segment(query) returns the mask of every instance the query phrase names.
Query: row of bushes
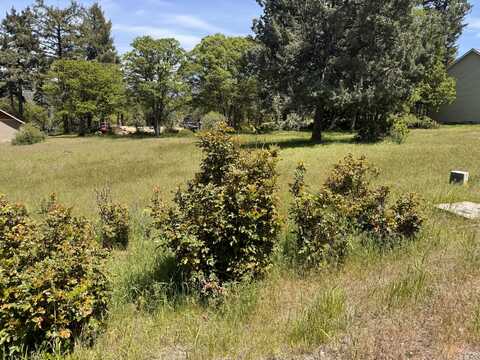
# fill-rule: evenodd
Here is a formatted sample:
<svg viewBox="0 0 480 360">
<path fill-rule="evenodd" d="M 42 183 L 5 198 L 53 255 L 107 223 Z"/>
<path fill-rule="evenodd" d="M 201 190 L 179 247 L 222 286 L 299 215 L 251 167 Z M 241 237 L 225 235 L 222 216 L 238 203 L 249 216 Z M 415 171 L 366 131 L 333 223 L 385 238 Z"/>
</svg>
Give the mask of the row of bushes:
<svg viewBox="0 0 480 360">
<path fill-rule="evenodd" d="M 222 125 L 215 131 L 201 135 L 200 146 L 205 154 L 200 171 L 184 190 L 177 190 L 172 207 L 166 206 L 156 194 L 150 208 L 158 241 L 174 255 L 185 279 L 204 296 L 222 291 L 225 284 L 257 277 L 268 269 L 281 225 L 277 210 L 276 183 L 277 150 L 249 150 L 240 148 L 235 142 L 228 127 Z M 298 259 L 304 264 L 313 266 L 321 261 L 340 260 L 347 256 L 349 240 L 359 234 L 366 234 L 382 246 L 390 246 L 401 240 L 413 238 L 420 229 L 423 221 L 419 213 L 419 201 L 415 195 L 409 194 L 392 203 L 388 200 L 390 191 L 387 187 L 372 188 L 369 181 L 378 172 L 367 164 L 365 158 L 355 159 L 349 156 L 337 165 L 321 190 L 316 193 L 310 193 L 304 183 L 305 167 L 301 164 L 297 169 L 291 191 L 295 200 L 290 212 L 290 217 L 296 228 L 295 234 Z"/>
<path fill-rule="evenodd" d="M 10 203 L 0 196 L 0 347 L 8 358 L 23 348 L 31 349 L 38 345 L 58 343 L 66 349 L 73 344 L 72 340 L 81 334 L 88 334 L 97 327 L 107 309 L 109 293 L 108 277 L 104 267 L 105 248 L 124 248 L 128 245 L 129 225 L 127 207 L 112 201 L 109 189 L 97 191 L 97 202 L 101 221 L 98 230 L 102 242 L 96 241 L 94 227 L 87 220 L 73 216 L 71 209 L 62 207 L 54 196 L 42 206 L 41 220 L 35 221 L 23 206 Z M 176 260 L 176 265 L 187 288 L 206 298 L 223 294 L 226 284 L 258 278 L 269 268 L 280 230 L 281 223 L 277 208 L 277 150 L 250 150 L 239 147 L 226 124 L 219 124 L 215 130 L 201 134 L 199 146 L 204 152 L 200 170 L 184 189 L 178 190 L 171 206 L 165 206 L 156 190 L 149 210 L 153 220 L 150 232 Z M 363 158 L 357 159 L 349 156 L 336 166 L 321 190 L 316 193 L 309 192 L 304 181 L 306 168 L 301 164 L 297 169 L 291 191 L 294 197 L 290 218 L 295 225 L 296 260 L 307 266 L 314 266 L 324 261 L 340 262 L 348 253 L 350 240 L 360 233 L 367 234 L 381 246 L 391 246 L 400 240 L 414 238 L 422 224 L 416 196 L 408 195 L 394 202 L 388 201 L 389 191 L 387 187 L 371 188 L 370 178 L 377 173 Z"/>
</svg>

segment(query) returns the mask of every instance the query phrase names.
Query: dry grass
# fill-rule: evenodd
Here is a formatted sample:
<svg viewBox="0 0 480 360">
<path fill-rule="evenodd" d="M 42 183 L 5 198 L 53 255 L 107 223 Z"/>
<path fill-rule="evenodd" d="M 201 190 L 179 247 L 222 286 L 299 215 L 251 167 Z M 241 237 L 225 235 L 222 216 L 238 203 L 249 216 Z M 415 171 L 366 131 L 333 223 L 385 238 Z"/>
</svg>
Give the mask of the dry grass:
<svg viewBox="0 0 480 360">
<path fill-rule="evenodd" d="M 129 204 L 134 216 L 134 235 L 127 252 L 116 252 L 111 260 L 114 295 L 110 316 L 104 332 L 93 347 L 79 344 L 68 360 L 107 359 L 434 359 L 457 359 L 463 350 L 475 350 L 480 338 L 480 253 L 479 224 L 433 210 L 432 204 L 467 200 L 480 202 L 480 167 L 478 145 L 480 138 L 480 126 L 460 126 L 415 131 L 403 146 L 387 142 L 370 145 L 351 144 L 349 135 L 329 134 L 326 145 L 309 146 L 306 133 L 279 133 L 259 137 L 241 136 L 247 146 L 261 146 L 266 142 L 281 146 L 280 183 L 281 212 L 286 217 L 289 201 L 288 186 L 297 162 L 303 159 L 309 170 L 307 181 L 314 189 L 322 183 L 332 165 L 347 154 L 364 155 L 382 171 L 376 182 L 391 185 L 395 192 L 414 191 L 423 194 L 428 222 L 419 240 L 385 253 L 373 248 L 357 246 L 341 268 L 301 272 L 278 261 L 264 281 L 232 289 L 228 298 L 220 307 L 204 306 L 178 289 L 174 297 L 169 290 L 167 274 L 171 261 L 167 255 L 158 254 L 157 247 L 143 236 L 146 220 L 143 211 L 155 185 L 159 185 L 166 197 L 195 173 L 200 157 L 193 138 L 141 139 L 56 138 L 39 145 L 23 147 L 0 145 L 0 191 L 33 207 L 52 191 L 58 192 L 63 201 L 76 207 L 77 211 L 92 217 L 95 211 L 94 189 L 109 183 L 116 199 Z M 448 185 L 448 173 L 453 169 L 469 170 L 473 178 L 468 186 L 462 187 Z"/>
</svg>

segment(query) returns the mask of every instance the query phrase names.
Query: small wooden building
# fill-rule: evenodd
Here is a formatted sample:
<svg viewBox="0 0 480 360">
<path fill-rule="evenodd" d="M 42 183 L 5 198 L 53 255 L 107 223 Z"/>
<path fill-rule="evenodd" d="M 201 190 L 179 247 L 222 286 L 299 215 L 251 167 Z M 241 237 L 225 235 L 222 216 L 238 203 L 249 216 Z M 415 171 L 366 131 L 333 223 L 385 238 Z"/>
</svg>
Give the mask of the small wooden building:
<svg viewBox="0 0 480 360">
<path fill-rule="evenodd" d="M 0 143 L 10 141 L 14 138 L 16 133 L 23 124 L 24 126 L 24 122 L 12 115 L 0 109 Z"/>
</svg>

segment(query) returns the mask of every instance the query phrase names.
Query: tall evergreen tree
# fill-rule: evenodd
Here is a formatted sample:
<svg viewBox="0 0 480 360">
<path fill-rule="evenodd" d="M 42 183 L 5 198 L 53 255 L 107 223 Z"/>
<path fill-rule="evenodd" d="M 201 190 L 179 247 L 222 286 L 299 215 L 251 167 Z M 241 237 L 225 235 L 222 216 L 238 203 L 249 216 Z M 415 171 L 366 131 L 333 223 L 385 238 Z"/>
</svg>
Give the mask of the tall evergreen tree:
<svg viewBox="0 0 480 360">
<path fill-rule="evenodd" d="M 64 8 L 54 6 L 46 5 L 44 0 L 36 0 L 34 8 L 36 19 L 36 30 L 41 41 L 42 48 L 48 58 L 52 61 L 58 59 L 65 59 L 78 58 L 80 53 L 79 48 L 80 28 L 82 20 L 82 13 L 80 5 L 76 2 L 72 0 L 68 6 Z"/>
<path fill-rule="evenodd" d="M 39 40 L 34 31 L 34 14 L 29 7 L 18 13 L 13 7 L 3 20 L 0 27 L 0 80 L 10 99 L 12 110 L 17 106 L 16 111 L 20 117 L 23 117 L 25 100 L 24 95 L 25 88 L 32 89 L 37 78 L 42 59 Z"/>
<path fill-rule="evenodd" d="M 94 3 L 91 7 L 86 10 L 83 16 L 84 18 L 81 27 L 81 41 L 80 41 L 86 60 L 96 60 L 103 63 L 118 63 L 118 56 L 116 52 L 111 34 L 112 22 L 106 19 L 102 9 L 98 3 Z"/>
<path fill-rule="evenodd" d="M 436 20 L 440 25 L 438 37 L 439 35 L 442 39 L 442 45 L 445 49 L 444 56 L 445 65 L 448 65 L 454 61 L 457 56 L 458 50 L 458 40 L 462 33 L 466 25 L 465 18 L 471 9 L 471 5 L 468 0 L 422 0 L 423 8 L 432 13 L 440 15 Z"/>
<path fill-rule="evenodd" d="M 397 109 L 411 94 L 415 81 L 422 69 L 419 63 L 419 57 L 422 50 L 418 36 L 411 31 L 413 20 L 413 10 L 416 4 L 415 0 L 360 0 L 356 1 L 340 0 L 258 0 L 264 11 L 262 16 L 254 25 L 257 39 L 264 47 L 257 59 L 268 78 L 277 83 L 277 88 L 297 104 L 314 112 L 314 124 L 312 140 L 321 141 L 322 130 L 338 116 L 345 113 L 359 119 L 359 135 L 365 139 L 372 139 L 385 134 L 388 129 L 387 119 L 389 114 Z"/>
</svg>

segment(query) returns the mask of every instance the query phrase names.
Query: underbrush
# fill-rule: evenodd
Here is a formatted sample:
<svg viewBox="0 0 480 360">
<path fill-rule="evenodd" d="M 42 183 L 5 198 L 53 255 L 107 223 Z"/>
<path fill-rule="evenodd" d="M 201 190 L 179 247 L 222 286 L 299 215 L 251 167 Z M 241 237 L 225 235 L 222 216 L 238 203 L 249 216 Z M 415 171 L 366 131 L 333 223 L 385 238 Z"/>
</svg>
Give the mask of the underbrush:
<svg viewBox="0 0 480 360">
<path fill-rule="evenodd" d="M 20 129 L 15 135 L 14 139 L 12 141 L 12 145 L 30 145 L 42 142 L 46 139 L 46 135 L 42 131 L 32 124 L 24 124 Z"/>
</svg>

